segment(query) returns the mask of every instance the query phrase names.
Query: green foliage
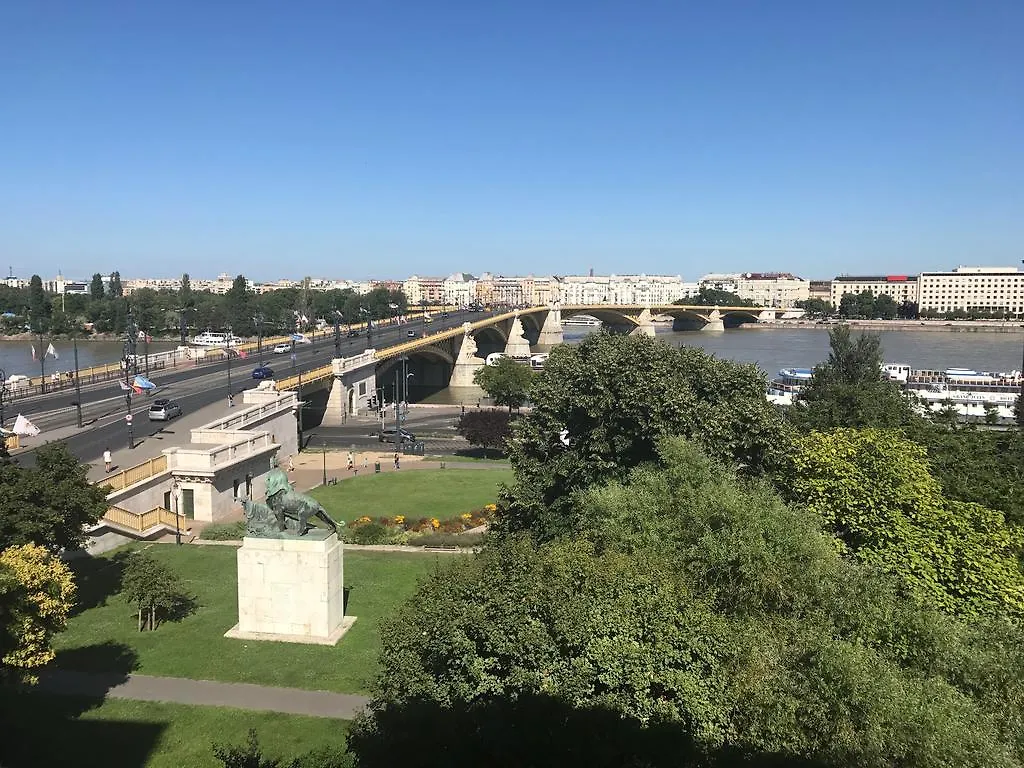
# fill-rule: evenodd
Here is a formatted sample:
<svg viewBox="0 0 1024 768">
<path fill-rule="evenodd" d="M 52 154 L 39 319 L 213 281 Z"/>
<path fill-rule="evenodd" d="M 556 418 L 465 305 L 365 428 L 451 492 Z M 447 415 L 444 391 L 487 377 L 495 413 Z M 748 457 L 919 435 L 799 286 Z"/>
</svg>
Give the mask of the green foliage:
<svg viewBox="0 0 1024 768">
<path fill-rule="evenodd" d="M 500 452 L 504 447 L 511 431 L 511 417 L 508 412 L 495 409 L 482 409 L 484 410 L 468 411 L 461 415 L 457 430 L 459 435 L 465 438 L 470 444 L 484 448 L 485 456 L 487 449 L 494 448 Z"/>
<path fill-rule="evenodd" d="M 834 308 L 830 301 L 818 298 L 813 298 L 796 302 L 796 307 L 804 309 L 810 316 L 819 316 L 824 317 L 829 316 L 834 312 Z"/>
<path fill-rule="evenodd" d="M 350 743 L 362 766 L 462 764 L 640 766 L 713 765 L 944 766 L 1020 765 L 1024 745 L 1018 707 L 1023 693 L 1019 629 L 1004 624 L 996 637 L 905 600 L 889 578 L 875 570 L 843 559 L 812 516 L 786 506 L 763 481 L 743 481 L 685 441 L 667 441 L 661 444 L 660 465 L 634 468 L 625 480 L 578 495 L 580 539 L 560 539 L 535 546 L 532 540 L 511 535 L 472 558 L 461 558 L 432 575 L 388 626 L 371 714 L 355 723 Z"/>
<path fill-rule="evenodd" d="M 797 404 L 787 410 L 787 419 L 804 429 L 827 429 L 833 427 L 877 426 L 882 427 L 919 426 L 924 424 L 914 412 L 911 402 L 896 384 L 882 379 L 883 354 L 879 334 L 861 334 L 854 339 L 849 326 L 841 325 L 830 330 L 830 355 L 827 362 L 816 367 L 810 383 L 801 393 Z"/>
<path fill-rule="evenodd" d="M 101 273 L 95 273 L 92 277 L 90 285 L 90 298 L 94 301 L 98 301 L 103 299 L 105 291 Z"/>
<path fill-rule="evenodd" d="M 507 406 L 510 412 L 515 408 L 519 408 L 527 399 L 529 389 L 534 379 L 534 374 L 530 368 L 508 357 L 501 357 L 492 365 L 485 365 L 474 373 L 474 383 L 481 388 L 499 405 Z"/>
<path fill-rule="evenodd" d="M 107 510 L 105 486 L 92 485 L 87 478 L 87 469 L 69 452 L 64 443 L 56 442 L 45 445 L 36 451 L 36 465 L 32 468 L 21 468 L 16 462 L 0 461 L 0 549 L 21 544 L 34 543 L 54 551 L 79 549 L 84 540 L 84 527 L 95 523 Z"/>
<path fill-rule="evenodd" d="M 39 275 L 31 275 L 28 291 L 29 311 L 30 323 L 32 331 L 38 333 L 45 330 L 45 319 L 50 310 L 42 284 L 42 280 Z"/>
<path fill-rule="evenodd" d="M 232 523 L 212 524 L 207 526 L 202 529 L 200 536 L 203 540 L 218 541 L 224 541 L 239 540 L 243 538 L 245 534 L 246 526 L 244 521 L 237 521 Z"/>
<path fill-rule="evenodd" d="M 967 616 L 990 615 L 1024 619 L 1024 572 L 1019 559 L 1024 548 L 1024 531 L 1007 526 L 1002 514 L 973 503 L 945 500 L 939 482 L 930 474 L 925 449 L 895 433 L 871 429 L 841 429 L 826 433 L 816 431 L 797 440 L 789 465 L 779 476 L 779 483 L 791 500 L 806 505 L 859 561 L 886 571 L 911 588 L 916 595 L 948 613 Z"/>
<path fill-rule="evenodd" d="M 503 494 L 502 513 L 495 526 L 498 532 L 529 530 L 542 540 L 576 530 L 571 495 L 594 484 L 624 478 L 631 467 L 656 458 L 658 441 L 667 434 L 691 437 L 714 456 L 739 464 L 748 475 L 764 472 L 787 450 L 787 431 L 780 415 L 765 399 L 765 379 L 756 366 L 720 360 L 696 347 L 675 348 L 647 337 L 592 334 L 577 346 L 555 348 L 531 390 L 532 410 L 515 421 L 508 450 L 515 472 L 515 486 Z M 564 429 L 568 431 L 568 447 L 559 438 Z"/>
<path fill-rule="evenodd" d="M 353 527 L 346 531 L 346 540 L 354 544 L 367 545 L 393 544 L 396 537 L 395 531 L 386 526 L 376 522 L 372 522 Z"/>
<path fill-rule="evenodd" d="M 701 288 L 697 296 L 678 300 L 674 304 L 683 305 L 718 306 L 743 307 L 754 306 L 754 302 L 741 298 L 736 294 L 725 290 Z"/>
<path fill-rule="evenodd" d="M 438 547 L 453 546 L 463 548 L 469 548 L 481 546 L 485 541 L 486 534 L 474 533 L 427 533 L 411 538 L 408 543 L 413 546 L 432 547 Z"/>
<path fill-rule="evenodd" d="M 111 297 L 116 298 L 121 298 L 124 294 L 119 271 L 115 271 L 111 273 L 109 283 L 109 292 Z"/>
<path fill-rule="evenodd" d="M 290 760 L 269 757 L 264 755 L 255 729 L 250 728 L 245 745 L 213 744 L 213 755 L 220 761 L 223 768 L 352 768 L 355 764 L 353 758 L 345 750 L 326 747 L 315 749 Z"/>
<path fill-rule="evenodd" d="M 192 610 L 194 599 L 184 588 L 176 573 L 145 551 L 140 551 L 129 554 L 121 580 L 121 594 L 127 602 L 135 605 L 138 612 L 139 631 L 146 629 L 155 630 L 159 624 L 159 612 L 163 611 L 165 617 L 179 618 Z"/>
</svg>

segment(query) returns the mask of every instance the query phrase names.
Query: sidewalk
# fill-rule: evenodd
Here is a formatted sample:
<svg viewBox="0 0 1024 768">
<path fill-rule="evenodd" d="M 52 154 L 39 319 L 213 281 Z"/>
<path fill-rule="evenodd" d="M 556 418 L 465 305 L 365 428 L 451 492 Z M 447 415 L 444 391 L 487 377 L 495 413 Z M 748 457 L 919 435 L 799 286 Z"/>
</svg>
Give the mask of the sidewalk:
<svg viewBox="0 0 1024 768">
<path fill-rule="evenodd" d="M 316 717 L 350 720 L 370 702 L 367 697 L 357 695 L 266 686 L 243 683 L 231 683 L 131 674 L 100 674 L 61 670 L 48 670 L 40 673 L 38 685 L 32 689 L 48 694 L 125 699 L 141 701 L 168 702 L 190 705 L 229 707 L 247 710 L 278 712 Z"/>
</svg>

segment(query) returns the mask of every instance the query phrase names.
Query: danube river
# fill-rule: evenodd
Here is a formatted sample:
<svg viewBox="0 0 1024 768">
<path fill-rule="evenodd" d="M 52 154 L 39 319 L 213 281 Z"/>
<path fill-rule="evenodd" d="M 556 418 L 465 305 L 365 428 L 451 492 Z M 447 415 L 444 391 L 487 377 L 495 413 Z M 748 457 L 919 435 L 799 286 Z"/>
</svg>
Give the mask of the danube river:
<svg viewBox="0 0 1024 768">
<path fill-rule="evenodd" d="M 740 328 L 717 333 L 675 332 L 666 326 L 657 326 L 657 338 L 669 344 L 698 346 L 721 358 L 757 364 L 770 378 L 775 377 L 780 369 L 792 367 L 811 368 L 827 359 L 829 354 L 828 329 L 822 326 L 789 327 L 768 329 Z M 1024 333 L 950 332 L 894 330 L 881 332 L 885 362 L 910 364 L 914 369 L 941 369 L 956 367 L 993 371 L 1020 370 Z M 450 388 L 425 397 L 423 402 L 474 405 L 484 394 L 477 388 Z M 566 327 L 563 332 L 566 344 L 578 343 L 597 328 Z"/>
<path fill-rule="evenodd" d="M 37 355 L 45 351 L 48 342 L 44 342 L 41 350 L 38 340 L 20 340 L 16 341 L 0 341 L 0 369 L 4 370 L 7 376 L 18 374 L 37 377 L 40 373 L 40 362 L 32 358 L 32 347 L 35 346 Z M 115 341 L 80 341 L 78 345 L 79 368 L 84 368 L 94 365 L 116 362 L 123 356 L 123 342 Z M 59 339 L 52 343 L 59 358 L 47 357 L 45 361 L 45 369 L 47 374 L 54 372 L 64 372 L 75 369 L 72 341 Z M 176 348 L 177 343 L 173 341 L 154 341 L 148 345 L 150 353 Z M 140 342 L 137 347 L 137 354 L 143 354 L 146 345 Z"/>
</svg>

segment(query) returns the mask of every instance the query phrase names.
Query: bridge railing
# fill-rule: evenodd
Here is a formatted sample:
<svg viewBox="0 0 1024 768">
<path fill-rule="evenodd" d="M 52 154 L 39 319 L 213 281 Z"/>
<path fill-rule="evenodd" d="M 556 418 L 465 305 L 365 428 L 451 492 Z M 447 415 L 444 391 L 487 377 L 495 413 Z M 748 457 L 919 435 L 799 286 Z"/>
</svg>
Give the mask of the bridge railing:
<svg viewBox="0 0 1024 768">
<path fill-rule="evenodd" d="M 312 383 L 318 381 L 334 376 L 333 365 L 328 365 L 316 369 L 277 381 L 275 385 L 278 392 L 299 388 L 300 384 Z"/>
</svg>

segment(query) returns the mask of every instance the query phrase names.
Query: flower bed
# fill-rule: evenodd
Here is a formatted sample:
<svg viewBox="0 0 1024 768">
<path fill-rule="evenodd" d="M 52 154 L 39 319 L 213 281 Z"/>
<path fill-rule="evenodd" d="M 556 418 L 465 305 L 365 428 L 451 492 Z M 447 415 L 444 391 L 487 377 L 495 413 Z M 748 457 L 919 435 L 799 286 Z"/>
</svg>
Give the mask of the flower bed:
<svg viewBox="0 0 1024 768">
<path fill-rule="evenodd" d="M 345 530 L 345 540 L 356 544 L 417 544 L 419 538 L 434 534 L 445 534 L 456 535 L 489 524 L 496 510 L 496 505 L 488 504 L 481 508 L 442 520 L 435 517 L 425 517 L 415 518 L 404 515 L 374 518 L 363 516 L 354 521 Z"/>
</svg>

